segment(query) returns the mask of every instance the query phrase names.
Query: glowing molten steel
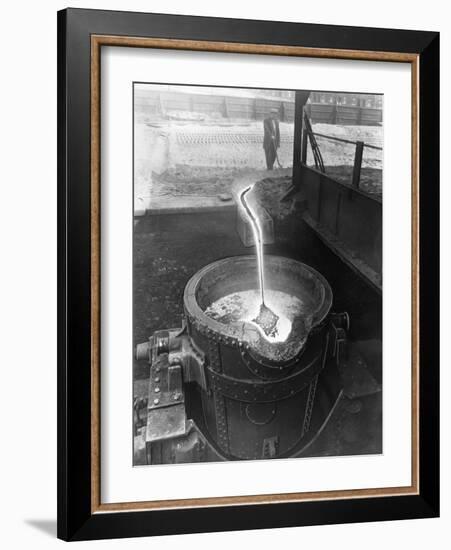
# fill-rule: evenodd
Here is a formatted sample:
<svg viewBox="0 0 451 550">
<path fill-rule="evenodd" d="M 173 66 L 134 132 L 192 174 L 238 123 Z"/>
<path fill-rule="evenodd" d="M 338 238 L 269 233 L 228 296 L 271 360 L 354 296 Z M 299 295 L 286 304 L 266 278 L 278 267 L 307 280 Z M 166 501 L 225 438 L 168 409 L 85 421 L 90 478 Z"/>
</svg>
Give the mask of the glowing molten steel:
<svg viewBox="0 0 451 550">
<path fill-rule="evenodd" d="M 261 310 L 260 292 L 256 290 L 248 290 L 236 292 L 222 297 L 211 304 L 205 311 L 206 315 L 226 325 L 235 323 L 244 322 L 251 323 L 256 326 L 268 342 L 273 343 L 278 343 L 285 342 L 290 335 L 293 320 L 303 314 L 305 308 L 303 303 L 300 299 L 280 291 L 266 289 L 265 295 L 267 302 L 269 311 L 276 309 L 279 313 L 277 322 L 271 334 L 266 334 L 255 320 L 258 317 Z"/>
<path fill-rule="evenodd" d="M 257 257 L 257 265 L 259 280 L 259 286 L 261 302 L 257 316 L 251 320 L 263 333 L 266 338 L 271 341 L 279 341 L 278 336 L 282 325 L 286 328 L 287 322 L 291 324 L 282 314 L 276 314 L 273 310 L 269 308 L 265 302 L 265 285 L 264 274 L 263 251 L 263 235 L 260 223 L 257 214 L 248 201 L 248 194 L 253 189 L 253 185 L 242 190 L 239 196 L 239 199 L 242 206 L 251 226 L 255 244 Z M 288 336 L 288 333 L 284 339 Z"/>
</svg>

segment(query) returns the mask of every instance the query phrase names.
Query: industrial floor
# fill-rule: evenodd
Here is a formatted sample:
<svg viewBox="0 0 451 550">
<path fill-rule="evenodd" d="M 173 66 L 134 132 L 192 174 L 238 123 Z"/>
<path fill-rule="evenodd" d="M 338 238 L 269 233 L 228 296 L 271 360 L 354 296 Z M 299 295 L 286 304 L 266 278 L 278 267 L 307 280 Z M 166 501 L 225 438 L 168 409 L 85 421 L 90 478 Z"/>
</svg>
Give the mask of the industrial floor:
<svg viewBox="0 0 451 550">
<path fill-rule="evenodd" d="M 344 388 L 344 394 L 324 430 L 308 449 L 305 456 L 328 456 L 382 453 L 382 356 L 381 335 L 382 299 L 349 268 L 344 265 L 313 233 L 297 214 L 275 222 L 275 244 L 265 246 L 265 252 L 291 257 L 311 265 L 326 277 L 334 293 L 333 311 L 348 311 L 351 321 L 349 337 L 353 368 L 341 369 Z M 134 234 L 134 344 L 144 342 L 156 330 L 178 327 L 181 323 L 183 308 L 182 302 L 183 290 L 190 277 L 205 265 L 220 258 L 251 253 L 250 249 L 243 245 L 236 230 L 236 212 L 232 207 L 215 212 L 177 213 L 144 216 L 136 219 Z M 134 397 L 147 397 L 148 368 L 145 363 L 134 361 Z M 137 457 L 136 464 L 144 463 Z"/>
</svg>

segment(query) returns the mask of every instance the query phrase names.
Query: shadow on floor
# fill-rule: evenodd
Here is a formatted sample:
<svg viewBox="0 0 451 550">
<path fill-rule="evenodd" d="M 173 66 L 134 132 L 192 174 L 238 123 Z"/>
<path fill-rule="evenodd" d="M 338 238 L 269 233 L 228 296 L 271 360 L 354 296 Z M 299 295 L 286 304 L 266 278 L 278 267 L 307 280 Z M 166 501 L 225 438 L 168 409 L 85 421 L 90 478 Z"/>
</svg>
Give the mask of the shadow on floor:
<svg viewBox="0 0 451 550">
<path fill-rule="evenodd" d="M 57 537 L 57 519 L 26 519 L 25 523 L 35 528 L 45 534 L 55 538 Z"/>
</svg>

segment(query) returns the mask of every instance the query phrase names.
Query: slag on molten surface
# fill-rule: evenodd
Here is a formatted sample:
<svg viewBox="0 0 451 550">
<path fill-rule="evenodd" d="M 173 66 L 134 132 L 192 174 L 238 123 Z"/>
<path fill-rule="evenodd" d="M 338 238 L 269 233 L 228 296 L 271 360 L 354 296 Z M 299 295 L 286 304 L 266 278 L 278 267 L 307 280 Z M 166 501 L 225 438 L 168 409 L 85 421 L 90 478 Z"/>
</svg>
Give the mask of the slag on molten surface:
<svg viewBox="0 0 451 550">
<path fill-rule="evenodd" d="M 264 338 L 271 343 L 284 343 L 290 335 L 294 319 L 302 314 L 304 309 L 302 301 L 298 298 L 281 291 L 265 289 L 265 304 L 262 304 L 259 289 L 236 292 L 222 297 L 209 306 L 204 313 L 211 318 L 225 325 L 246 322 L 256 326 Z"/>
</svg>

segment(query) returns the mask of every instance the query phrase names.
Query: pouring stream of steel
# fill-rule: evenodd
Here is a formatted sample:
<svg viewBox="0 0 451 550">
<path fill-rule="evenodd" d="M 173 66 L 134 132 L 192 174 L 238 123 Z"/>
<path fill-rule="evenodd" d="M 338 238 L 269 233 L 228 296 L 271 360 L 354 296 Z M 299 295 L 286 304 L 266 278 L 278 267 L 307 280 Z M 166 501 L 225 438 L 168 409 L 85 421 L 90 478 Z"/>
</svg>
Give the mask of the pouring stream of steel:
<svg viewBox="0 0 451 550">
<path fill-rule="evenodd" d="M 257 255 L 257 268 L 258 268 L 261 303 L 260 311 L 257 317 L 253 321 L 262 328 L 266 335 L 274 334 L 279 318 L 271 309 L 266 306 L 264 292 L 265 285 L 264 278 L 263 249 L 263 236 L 258 217 L 247 200 L 247 195 L 253 189 L 253 185 L 244 189 L 239 195 L 239 199 L 249 220 L 252 229 Z"/>
</svg>

